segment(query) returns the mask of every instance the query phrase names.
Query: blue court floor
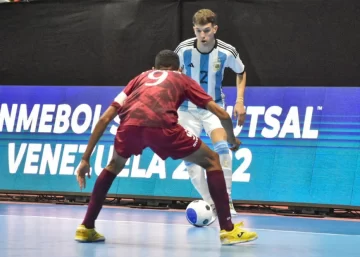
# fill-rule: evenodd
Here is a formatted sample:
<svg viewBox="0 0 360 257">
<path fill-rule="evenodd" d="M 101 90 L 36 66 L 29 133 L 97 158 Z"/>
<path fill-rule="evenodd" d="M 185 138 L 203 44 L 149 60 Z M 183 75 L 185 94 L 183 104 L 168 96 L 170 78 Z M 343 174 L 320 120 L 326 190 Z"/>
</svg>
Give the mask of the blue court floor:
<svg viewBox="0 0 360 257">
<path fill-rule="evenodd" d="M 254 230 L 258 233 L 259 239 L 250 243 L 231 246 L 221 246 L 218 239 L 218 226 L 217 222 L 208 227 L 196 228 L 187 223 L 184 211 L 154 210 L 135 209 L 115 207 L 104 207 L 96 224 L 98 231 L 106 236 L 106 242 L 100 243 L 79 243 L 73 240 L 76 227 L 82 220 L 87 206 L 77 206 L 46 204 L 34 204 L 0 203 L 0 257 L 115 257 L 119 256 L 130 257 L 134 256 L 149 257 L 226 257 L 230 256 L 253 257 L 321 257 L 360 257 L 360 222 L 357 221 L 276 216 L 257 214 L 240 215 L 234 218 L 234 222 L 245 221 L 245 226 Z"/>
</svg>

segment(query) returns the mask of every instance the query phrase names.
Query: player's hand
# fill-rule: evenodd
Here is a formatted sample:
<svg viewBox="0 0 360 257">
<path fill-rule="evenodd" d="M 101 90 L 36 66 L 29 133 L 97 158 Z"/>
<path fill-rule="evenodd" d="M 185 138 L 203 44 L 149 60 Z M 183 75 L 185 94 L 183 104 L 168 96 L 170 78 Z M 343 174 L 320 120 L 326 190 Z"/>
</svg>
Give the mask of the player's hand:
<svg viewBox="0 0 360 257">
<path fill-rule="evenodd" d="M 88 161 L 82 160 L 80 164 L 78 169 L 77 170 L 77 174 L 76 172 L 77 179 L 80 189 L 85 189 L 86 185 L 86 181 L 85 177 L 87 174 L 88 178 L 92 177 L 90 175 L 90 166 Z"/>
<path fill-rule="evenodd" d="M 245 107 L 244 107 L 243 103 L 239 102 L 235 104 L 234 109 L 234 117 L 237 118 L 238 122 L 237 121 L 238 126 L 242 126 L 244 124 L 246 115 Z"/>
<path fill-rule="evenodd" d="M 231 144 L 230 150 L 235 151 L 237 151 L 239 148 L 241 144 L 241 141 L 237 138 L 235 138 L 235 142 L 231 142 L 230 144 Z"/>
</svg>

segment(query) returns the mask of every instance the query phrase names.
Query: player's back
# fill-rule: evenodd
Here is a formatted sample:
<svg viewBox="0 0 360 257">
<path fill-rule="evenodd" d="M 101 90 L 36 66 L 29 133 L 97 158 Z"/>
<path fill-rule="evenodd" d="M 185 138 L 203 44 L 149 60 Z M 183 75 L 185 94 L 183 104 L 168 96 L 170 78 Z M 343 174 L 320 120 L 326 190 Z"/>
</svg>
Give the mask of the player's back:
<svg viewBox="0 0 360 257">
<path fill-rule="evenodd" d="M 178 118 L 177 109 L 186 98 L 186 87 L 190 79 L 185 75 L 177 71 L 159 70 L 151 70 L 142 73 L 131 81 L 127 86 L 124 91 L 128 96 L 119 114 L 122 124 L 131 125 L 151 127 L 170 127 L 176 125 L 178 122 Z"/>
</svg>

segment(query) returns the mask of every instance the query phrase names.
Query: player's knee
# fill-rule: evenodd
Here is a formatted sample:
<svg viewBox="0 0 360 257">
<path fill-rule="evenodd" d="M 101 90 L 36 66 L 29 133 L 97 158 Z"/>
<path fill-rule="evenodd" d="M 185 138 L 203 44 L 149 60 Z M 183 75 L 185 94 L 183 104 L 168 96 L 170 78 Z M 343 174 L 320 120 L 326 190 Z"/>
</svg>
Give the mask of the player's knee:
<svg viewBox="0 0 360 257">
<path fill-rule="evenodd" d="M 108 164 L 106 167 L 107 170 L 116 175 L 118 175 L 120 173 L 124 166 L 124 164 L 116 161 L 115 159 L 112 159 Z"/>
<path fill-rule="evenodd" d="M 212 157 L 213 161 L 214 159 L 214 164 L 219 164 L 220 162 L 220 158 L 218 153 L 217 152 L 213 152 Z"/>
<path fill-rule="evenodd" d="M 214 145 L 220 143 L 220 144 L 224 142 L 227 143 L 226 139 L 227 137 L 226 131 L 222 128 L 219 128 L 215 129 L 210 132 L 210 136 L 212 141 Z"/>
<path fill-rule="evenodd" d="M 105 168 L 107 170 L 111 172 L 112 173 L 116 174 L 115 164 L 115 160 L 111 160 L 107 165 Z"/>
<path fill-rule="evenodd" d="M 207 159 L 208 160 L 208 164 L 206 169 L 210 171 L 214 170 L 218 170 L 221 169 L 219 154 L 217 152 L 213 151 L 212 150 Z"/>
</svg>

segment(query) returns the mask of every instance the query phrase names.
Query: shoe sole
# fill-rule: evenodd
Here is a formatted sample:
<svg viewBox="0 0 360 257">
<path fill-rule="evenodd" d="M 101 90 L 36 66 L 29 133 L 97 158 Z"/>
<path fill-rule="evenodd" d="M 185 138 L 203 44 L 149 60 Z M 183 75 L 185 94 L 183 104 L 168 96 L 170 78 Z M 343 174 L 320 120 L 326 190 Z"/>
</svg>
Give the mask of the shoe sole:
<svg viewBox="0 0 360 257">
<path fill-rule="evenodd" d="M 89 243 L 104 242 L 105 240 L 106 239 L 101 239 L 95 240 L 91 241 L 93 240 L 87 240 L 76 238 L 75 237 L 75 241 L 82 243 Z"/>
<path fill-rule="evenodd" d="M 242 241 L 227 243 L 220 243 L 223 245 L 228 245 L 241 244 L 251 242 L 259 238 L 257 237 L 252 238 L 254 239 L 250 239 L 246 241 Z"/>
</svg>

